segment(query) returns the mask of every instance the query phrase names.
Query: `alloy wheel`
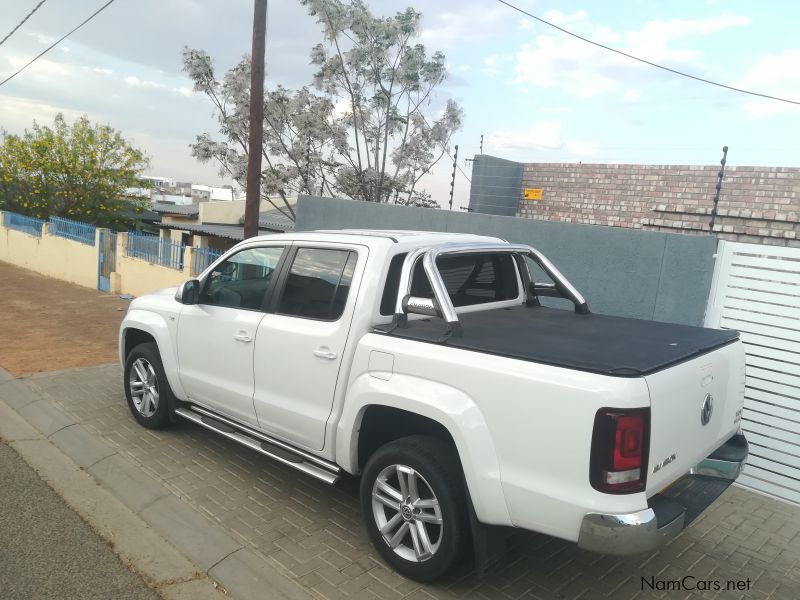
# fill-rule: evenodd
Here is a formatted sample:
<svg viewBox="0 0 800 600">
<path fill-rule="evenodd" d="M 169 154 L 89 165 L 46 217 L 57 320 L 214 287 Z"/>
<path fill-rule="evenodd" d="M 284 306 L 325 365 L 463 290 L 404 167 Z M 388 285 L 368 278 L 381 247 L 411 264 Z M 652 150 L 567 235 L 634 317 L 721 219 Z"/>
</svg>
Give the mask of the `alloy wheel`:
<svg viewBox="0 0 800 600">
<path fill-rule="evenodd" d="M 156 374 L 152 364 L 144 358 L 138 358 L 133 363 L 130 370 L 129 381 L 129 388 L 134 406 L 139 413 L 144 417 L 148 418 L 154 415 L 158 407 L 159 401 L 158 382 Z"/>
<path fill-rule="evenodd" d="M 413 562 L 424 562 L 433 557 L 439 548 L 442 540 L 443 522 L 440 504 L 430 485 L 418 471 L 405 465 L 389 465 L 381 471 L 373 484 L 372 495 L 372 509 L 376 525 L 385 543 L 400 557 Z"/>
</svg>

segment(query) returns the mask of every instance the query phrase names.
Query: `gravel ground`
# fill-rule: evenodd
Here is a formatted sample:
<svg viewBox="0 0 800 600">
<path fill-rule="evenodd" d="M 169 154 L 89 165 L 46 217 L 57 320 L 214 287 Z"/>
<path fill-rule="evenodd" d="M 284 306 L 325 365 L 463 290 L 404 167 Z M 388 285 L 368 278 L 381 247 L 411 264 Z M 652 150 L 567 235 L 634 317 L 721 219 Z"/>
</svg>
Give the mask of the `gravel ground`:
<svg viewBox="0 0 800 600">
<path fill-rule="evenodd" d="M 109 545 L 101 538 L 73 511 L 64 502 L 10 446 L 0 440 L 0 596 L 5 600 L 47 600 L 51 599 L 112 600 L 120 599 L 131 600 L 158 599 L 159 595 L 147 586 L 143 580 L 122 564 Z"/>
</svg>

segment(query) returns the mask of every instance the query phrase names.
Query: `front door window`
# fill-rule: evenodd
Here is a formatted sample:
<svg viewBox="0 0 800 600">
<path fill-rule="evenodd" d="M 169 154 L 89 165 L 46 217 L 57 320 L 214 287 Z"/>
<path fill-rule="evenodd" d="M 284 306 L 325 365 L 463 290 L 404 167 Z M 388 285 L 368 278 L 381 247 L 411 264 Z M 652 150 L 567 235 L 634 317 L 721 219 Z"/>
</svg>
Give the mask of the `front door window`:
<svg viewBox="0 0 800 600">
<path fill-rule="evenodd" d="M 269 282 L 283 251 L 282 247 L 248 248 L 230 257 L 215 267 L 208 277 L 201 293 L 200 300 L 201 304 L 256 310 L 261 310 Z"/>
</svg>

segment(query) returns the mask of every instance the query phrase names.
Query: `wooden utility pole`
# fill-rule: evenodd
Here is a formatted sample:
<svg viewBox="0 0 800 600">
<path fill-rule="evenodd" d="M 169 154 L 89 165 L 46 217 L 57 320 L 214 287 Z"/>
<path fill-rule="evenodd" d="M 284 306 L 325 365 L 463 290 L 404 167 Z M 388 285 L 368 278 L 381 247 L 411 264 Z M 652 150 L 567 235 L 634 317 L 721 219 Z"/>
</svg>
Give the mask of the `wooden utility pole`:
<svg viewBox="0 0 800 600">
<path fill-rule="evenodd" d="M 264 79 L 265 73 L 265 48 L 267 5 L 267 0 L 254 0 L 254 10 L 252 44 L 249 125 L 248 164 L 246 187 L 246 199 L 244 225 L 244 239 L 258 235 L 258 225 L 261 184 L 261 172 L 263 137 Z"/>
</svg>

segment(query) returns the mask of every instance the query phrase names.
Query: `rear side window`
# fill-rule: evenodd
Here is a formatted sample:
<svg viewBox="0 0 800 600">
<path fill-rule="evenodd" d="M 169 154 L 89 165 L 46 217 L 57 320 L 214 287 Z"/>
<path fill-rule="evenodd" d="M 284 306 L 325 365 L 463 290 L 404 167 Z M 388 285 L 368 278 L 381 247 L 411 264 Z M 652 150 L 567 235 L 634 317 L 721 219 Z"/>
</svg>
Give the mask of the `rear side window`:
<svg viewBox="0 0 800 600">
<path fill-rule="evenodd" d="M 513 257 L 508 254 L 468 254 L 470 255 L 444 256 L 437 259 L 437 265 L 454 307 L 466 306 L 515 299 L 519 294 L 516 272 Z M 394 313 L 399 284 L 400 273 L 406 254 L 393 256 L 389 269 L 381 303 L 381 315 L 390 315 Z M 433 298 L 433 292 L 420 259 L 416 265 L 412 281 L 412 296 Z"/>
<path fill-rule="evenodd" d="M 342 315 L 349 292 L 357 257 L 355 252 L 344 250 L 312 248 L 300 248 L 296 254 L 288 274 L 278 309 L 280 314 L 320 320 L 336 320 Z"/>
</svg>

